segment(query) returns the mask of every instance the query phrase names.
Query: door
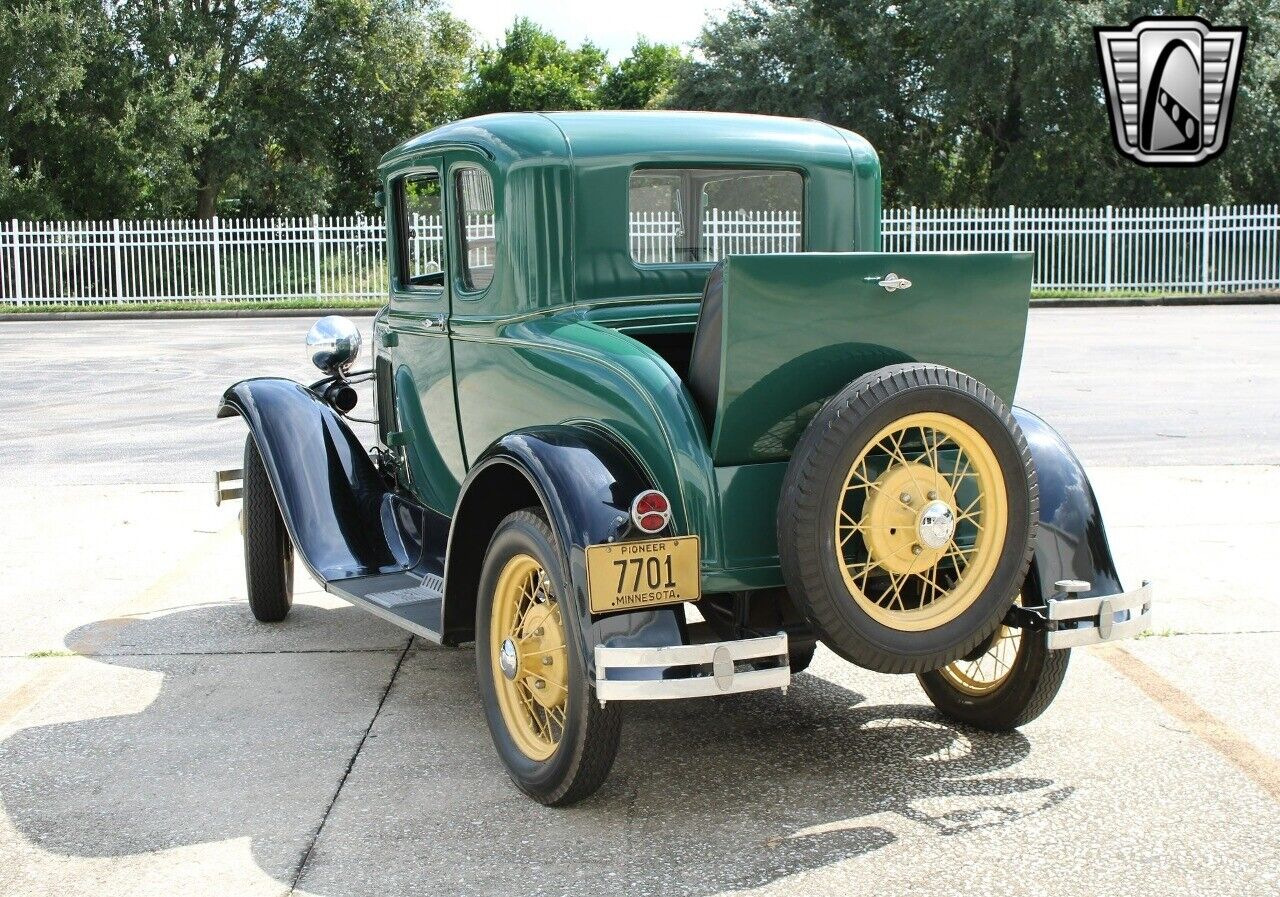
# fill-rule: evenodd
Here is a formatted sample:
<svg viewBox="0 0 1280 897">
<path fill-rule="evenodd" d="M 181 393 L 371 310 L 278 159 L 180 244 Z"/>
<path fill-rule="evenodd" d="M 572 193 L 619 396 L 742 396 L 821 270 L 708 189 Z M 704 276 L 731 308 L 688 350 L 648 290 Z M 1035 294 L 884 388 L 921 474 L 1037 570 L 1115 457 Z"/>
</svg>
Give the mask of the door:
<svg viewBox="0 0 1280 897">
<path fill-rule="evenodd" d="M 387 343 L 393 371 L 392 401 L 398 434 L 386 438 L 403 452 L 402 483 L 426 505 L 446 515 L 452 513 L 465 468 L 454 397 L 452 355 L 449 337 L 452 292 L 449 271 L 449 205 L 440 158 L 418 160 L 412 168 L 397 173 L 389 185 L 392 215 L 391 268 L 391 298 L 386 320 L 390 336 L 381 338 Z"/>
</svg>

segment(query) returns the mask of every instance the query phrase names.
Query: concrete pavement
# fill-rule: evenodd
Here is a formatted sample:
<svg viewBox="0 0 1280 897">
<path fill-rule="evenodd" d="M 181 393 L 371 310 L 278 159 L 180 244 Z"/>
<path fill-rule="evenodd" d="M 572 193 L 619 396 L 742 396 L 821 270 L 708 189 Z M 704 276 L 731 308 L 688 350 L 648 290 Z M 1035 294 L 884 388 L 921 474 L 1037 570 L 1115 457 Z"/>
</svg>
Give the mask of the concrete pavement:
<svg viewBox="0 0 1280 897">
<path fill-rule="evenodd" d="M 243 425 L 209 420 L 217 392 L 231 377 L 272 372 L 301 377 L 300 321 L 233 321 L 193 333 L 193 322 L 97 323 L 52 334 L 0 322 L 8 346 L 0 373 L 22 388 L 0 418 L 6 508 L 1 533 L 9 558 L 0 594 L 0 894 L 580 894 L 1011 894 L 1266 895 L 1280 890 L 1280 615 L 1266 562 L 1280 538 L 1280 367 L 1267 356 L 1280 332 L 1280 309 L 1034 312 L 1020 400 L 1063 429 L 1090 467 L 1125 581 L 1158 580 L 1157 635 L 1114 648 L 1076 651 L 1064 690 L 1048 713 L 1019 733 L 996 737 L 950 724 L 932 712 L 913 679 L 867 674 L 823 651 L 785 698 L 775 693 L 628 707 L 622 751 L 610 781 L 596 798 L 572 810 L 547 810 L 524 799 L 507 783 L 478 710 L 472 651 L 432 648 L 320 592 L 300 571 L 295 609 L 280 626 L 256 625 L 245 607 L 235 504 L 213 507 L 208 470 L 237 458 Z"/>
<path fill-rule="evenodd" d="M 29 482 L 35 474 L 45 483 L 202 483 L 216 466 L 237 466 L 245 431 L 239 422 L 213 419 L 219 395 L 233 381 L 248 376 L 286 376 L 309 382 L 317 376 L 302 352 L 307 320 L 288 318 L 157 321 L 13 322 L 0 319 L 0 377 L 14 388 L 0 417 L 0 449 L 11 462 L 0 467 L 0 485 Z M 1280 464 L 1280 367 L 1272 358 L 1280 341 L 1280 306 L 1220 308 L 1102 309 L 1036 309 L 1031 314 L 1018 399 L 1061 431 L 1087 465 Z M 368 342 L 369 317 L 358 319 Z"/>
</svg>

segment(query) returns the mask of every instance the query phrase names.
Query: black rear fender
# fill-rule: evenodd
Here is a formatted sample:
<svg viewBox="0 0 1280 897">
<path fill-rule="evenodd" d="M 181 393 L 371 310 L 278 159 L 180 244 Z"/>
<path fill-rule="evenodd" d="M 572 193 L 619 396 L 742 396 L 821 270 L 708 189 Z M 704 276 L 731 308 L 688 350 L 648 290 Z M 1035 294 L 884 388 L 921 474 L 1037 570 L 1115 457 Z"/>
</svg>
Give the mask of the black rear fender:
<svg viewBox="0 0 1280 897">
<path fill-rule="evenodd" d="M 1029 581 L 1032 595 L 1038 594 L 1043 603 L 1056 594 L 1054 583 L 1066 579 L 1086 580 L 1093 588 L 1082 596 L 1117 594 L 1122 590 L 1098 503 L 1084 468 L 1063 438 L 1039 417 L 1021 407 L 1014 407 L 1013 413 L 1025 436 L 1035 465 L 1039 487 L 1039 523 Z"/>
<path fill-rule="evenodd" d="M 593 427 L 561 425 L 509 433 L 489 447 L 475 463 L 462 486 L 453 521 L 446 564 L 443 635 L 446 645 L 473 640 L 477 594 L 484 555 L 494 528 L 507 514 L 525 507 L 541 506 L 551 525 L 570 580 L 572 614 L 566 614 L 566 623 L 576 618 L 586 650 L 585 667 L 593 673 L 593 648 L 596 643 L 639 645 L 680 643 L 679 607 L 612 615 L 594 623 L 589 606 L 585 554 L 586 546 L 626 537 L 630 529 L 629 507 L 637 494 L 651 487 L 651 480 L 616 438 Z"/>
</svg>

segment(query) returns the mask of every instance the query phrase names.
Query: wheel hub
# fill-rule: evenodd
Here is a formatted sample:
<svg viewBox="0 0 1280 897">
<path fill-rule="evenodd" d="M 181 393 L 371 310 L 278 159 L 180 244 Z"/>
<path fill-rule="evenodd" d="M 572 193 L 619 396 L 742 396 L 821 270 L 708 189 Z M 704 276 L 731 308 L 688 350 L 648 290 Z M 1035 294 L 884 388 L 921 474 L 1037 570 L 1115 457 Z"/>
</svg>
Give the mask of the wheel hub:
<svg viewBox="0 0 1280 897">
<path fill-rule="evenodd" d="M 520 653 L 533 661 L 534 667 L 523 672 L 523 677 L 528 684 L 535 701 L 547 708 L 562 704 L 567 688 L 567 668 L 565 656 L 565 636 L 556 605 L 537 605 L 529 610 L 522 628 Z"/>
<path fill-rule="evenodd" d="M 954 498 L 950 486 L 933 468 L 921 463 L 893 465 L 875 481 L 875 487 L 866 503 L 861 523 L 865 531 L 868 550 L 872 558 L 885 569 L 897 574 L 926 569 L 936 564 L 951 542 L 955 529 Z"/>
<path fill-rule="evenodd" d="M 934 550 L 941 549 L 949 543 L 955 531 L 955 515 L 952 507 L 943 501 L 935 500 L 927 504 L 920 514 L 916 525 L 917 537 L 921 546 Z"/>
<path fill-rule="evenodd" d="M 516 677 L 519 665 L 517 649 L 514 641 L 510 638 L 506 638 L 502 643 L 499 652 L 498 664 L 501 671 L 508 681 L 513 681 Z"/>
</svg>

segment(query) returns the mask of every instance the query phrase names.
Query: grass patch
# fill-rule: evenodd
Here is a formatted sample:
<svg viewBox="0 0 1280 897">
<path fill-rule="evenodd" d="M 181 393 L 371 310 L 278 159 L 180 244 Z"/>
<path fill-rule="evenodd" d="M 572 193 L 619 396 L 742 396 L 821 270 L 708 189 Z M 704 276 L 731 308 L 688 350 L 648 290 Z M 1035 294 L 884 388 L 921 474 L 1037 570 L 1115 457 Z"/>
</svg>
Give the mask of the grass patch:
<svg viewBox="0 0 1280 897">
<path fill-rule="evenodd" d="M 1163 638 L 1175 636 L 1181 633 L 1171 628 L 1166 628 L 1158 631 L 1154 630 L 1145 630 L 1137 635 L 1135 639 L 1142 640 L 1152 638 Z"/>
<path fill-rule="evenodd" d="M 1114 290 L 1108 291 L 1088 291 L 1077 289 L 1032 289 L 1032 298 L 1066 298 L 1089 299 L 1132 298 L 1153 298 L 1171 294 L 1169 291 Z"/>
<path fill-rule="evenodd" d="M 291 299 L 264 301 L 181 301 L 146 303 L 64 304 L 40 304 L 14 305 L 0 302 L 0 315 L 30 313 L 143 312 L 166 311 L 211 311 L 306 309 L 376 309 L 385 304 L 385 300 L 378 298 L 365 299 Z"/>
<path fill-rule="evenodd" d="M 47 649 L 45 650 L 40 650 L 29 653 L 27 657 L 33 659 L 67 657 L 75 656 L 74 652 L 63 649 Z"/>
</svg>

